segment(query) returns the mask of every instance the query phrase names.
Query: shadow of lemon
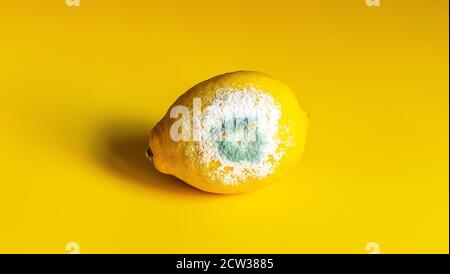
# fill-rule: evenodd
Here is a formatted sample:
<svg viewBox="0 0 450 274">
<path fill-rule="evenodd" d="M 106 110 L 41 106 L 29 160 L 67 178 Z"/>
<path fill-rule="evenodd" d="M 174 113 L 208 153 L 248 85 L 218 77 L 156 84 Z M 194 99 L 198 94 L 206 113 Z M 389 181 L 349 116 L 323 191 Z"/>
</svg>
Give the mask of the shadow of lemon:
<svg viewBox="0 0 450 274">
<path fill-rule="evenodd" d="M 173 176 L 161 173 L 154 167 L 153 163 L 146 158 L 146 152 L 148 148 L 148 137 L 153 124 L 121 123 L 105 125 L 100 133 L 99 144 L 101 148 L 99 153 L 101 162 L 107 170 L 129 181 L 140 184 L 146 187 L 151 187 L 161 191 L 179 193 L 189 195 L 204 195 L 205 193 L 189 185 Z"/>
</svg>

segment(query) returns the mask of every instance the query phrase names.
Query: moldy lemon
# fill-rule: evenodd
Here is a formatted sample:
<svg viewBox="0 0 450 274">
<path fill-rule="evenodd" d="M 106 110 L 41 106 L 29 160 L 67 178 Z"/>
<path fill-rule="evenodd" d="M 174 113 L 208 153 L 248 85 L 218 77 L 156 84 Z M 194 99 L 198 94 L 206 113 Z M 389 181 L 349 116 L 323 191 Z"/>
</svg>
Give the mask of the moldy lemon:
<svg viewBox="0 0 450 274">
<path fill-rule="evenodd" d="M 217 76 L 196 85 L 183 94 L 176 100 L 162 119 L 151 131 L 149 141 L 149 151 L 152 155 L 152 160 L 156 168 L 161 172 L 173 175 L 193 186 L 208 192 L 228 194 L 246 192 L 267 184 L 285 173 L 295 165 L 303 152 L 308 124 L 308 114 L 300 108 L 292 91 L 282 83 L 263 73 L 248 71 L 238 71 Z"/>
</svg>

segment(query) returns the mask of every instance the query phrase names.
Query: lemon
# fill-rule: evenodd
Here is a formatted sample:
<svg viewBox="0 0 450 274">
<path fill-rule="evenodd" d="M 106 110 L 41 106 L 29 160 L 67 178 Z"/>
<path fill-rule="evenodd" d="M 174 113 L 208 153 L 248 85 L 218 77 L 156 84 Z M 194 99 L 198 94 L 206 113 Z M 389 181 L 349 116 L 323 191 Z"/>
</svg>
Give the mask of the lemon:
<svg viewBox="0 0 450 274">
<path fill-rule="evenodd" d="M 174 102 L 165 115 L 150 132 L 149 147 L 154 165 L 160 172 L 173 175 L 193 186 L 207 192 L 228 194 L 246 192 L 265 185 L 284 174 L 295 166 L 303 152 L 309 120 L 306 112 L 301 109 L 292 91 L 281 82 L 261 72 L 245 71 L 238 71 L 217 76 L 196 85 L 183 94 Z"/>
</svg>

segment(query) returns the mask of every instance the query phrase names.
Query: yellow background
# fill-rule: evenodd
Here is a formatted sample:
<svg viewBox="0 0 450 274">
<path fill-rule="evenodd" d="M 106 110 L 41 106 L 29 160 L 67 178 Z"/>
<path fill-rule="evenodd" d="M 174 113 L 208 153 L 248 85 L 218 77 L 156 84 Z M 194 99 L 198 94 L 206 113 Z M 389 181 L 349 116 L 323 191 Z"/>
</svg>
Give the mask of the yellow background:
<svg viewBox="0 0 450 274">
<path fill-rule="evenodd" d="M 66 242 L 78 242 L 82 253 L 114 252 L 137 253 L 307 253 L 366 253 L 366 242 L 378 242 L 381 253 L 449 252 L 448 117 L 448 1 L 381 0 L 381 7 L 367 7 L 364 0 L 296 1 L 233 0 L 145 1 L 81 0 L 81 7 L 67 7 L 64 0 L 46 1 L 10 0 L 1 2 L 0 13 L 0 252 L 65 253 Z M 158 173 L 144 157 L 148 132 L 180 94 L 196 83 L 218 74 L 242 69 L 264 71 L 283 81 L 294 90 L 301 104 L 311 115 L 306 151 L 299 165 L 287 176 L 267 187 L 248 194 L 227 196 L 203 193 L 171 177 Z"/>
</svg>

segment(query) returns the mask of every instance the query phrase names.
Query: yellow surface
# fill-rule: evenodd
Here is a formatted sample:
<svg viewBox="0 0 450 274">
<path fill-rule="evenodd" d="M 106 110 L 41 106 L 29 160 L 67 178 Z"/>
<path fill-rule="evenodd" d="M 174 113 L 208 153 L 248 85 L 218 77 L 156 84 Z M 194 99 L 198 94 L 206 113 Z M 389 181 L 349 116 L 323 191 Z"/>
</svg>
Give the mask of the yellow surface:
<svg viewBox="0 0 450 274">
<path fill-rule="evenodd" d="M 0 252 L 42 252 L 65 253 L 66 242 L 78 242 L 81 253 L 113 252 L 152 253 L 207 252 L 366 253 L 366 242 L 377 242 L 381 253 L 449 252 L 448 123 L 448 1 L 381 0 L 381 7 L 368 7 L 363 0 L 345 1 L 242 1 L 143 1 L 81 0 L 81 7 L 67 7 L 64 0 L 50 1 L 2 1 L 0 12 L 0 165 Z M 143 156 L 149 131 L 176 98 L 195 83 L 224 72 L 242 69 L 263 71 L 275 76 L 293 89 L 302 105 L 311 115 L 305 154 L 293 172 L 269 186 L 247 194 L 226 196 L 204 193 L 156 171 Z"/>
</svg>

